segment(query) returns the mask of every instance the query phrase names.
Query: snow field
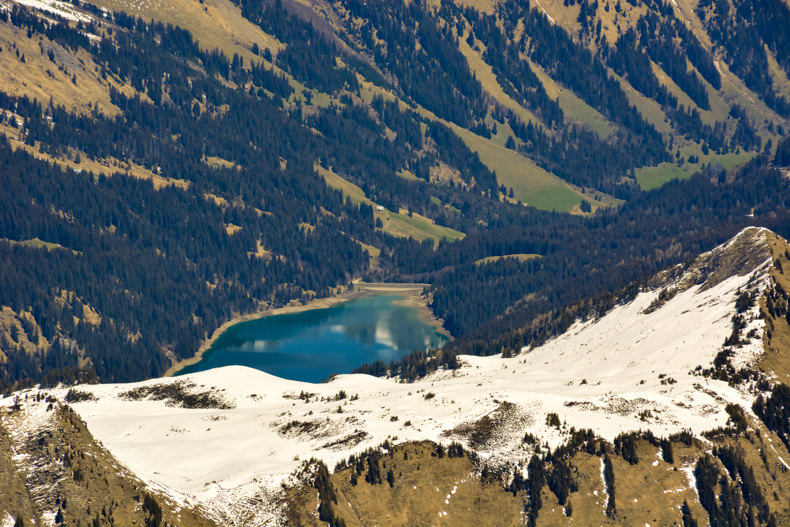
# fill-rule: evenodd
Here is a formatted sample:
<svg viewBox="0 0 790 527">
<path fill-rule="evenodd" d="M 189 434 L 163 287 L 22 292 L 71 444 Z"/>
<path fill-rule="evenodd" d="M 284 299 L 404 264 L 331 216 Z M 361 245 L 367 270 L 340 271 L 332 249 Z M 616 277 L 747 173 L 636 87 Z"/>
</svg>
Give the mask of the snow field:
<svg viewBox="0 0 790 527">
<path fill-rule="evenodd" d="M 342 375 L 323 385 L 285 380 L 253 369 L 232 366 L 179 377 L 122 385 L 99 385 L 79 387 L 94 394 L 99 400 L 72 404 L 92 433 L 116 458 L 154 488 L 161 489 L 183 504 L 202 504 L 225 520 L 268 500 L 272 504 L 278 488 L 307 458 L 321 458 L 331 469 L 338 461 L 389 439 L 398 442 L 424 440 L 470 444 L 469 428 L 486 415 L 491 424 L 487 439 L 473 446 L 484 460 L 511 466 L 525 465 L 533 448 L 522 441 L 526 432 L 553 448 L 565 442 L 570 427 L 591 429 L 609 441 L 625 430 L 649 429 L 660 437 L 687 429 L 697 434 L 726 424 L 725 402 L 735 402 L 749 409 L 752 397 L 721 382 L 695 374 L 697 366 L 709 367 L 731 330 L 736 295 L 748 285 L 760 289 L 767 283 L 764 272 L 755 281 L 748 275 L 731 277 L 704 291 L 698 284 L 679 293 L 648 314 L 645 310 L 658 298 L 659 290 L 640 293 L 631 303 L 617 306 L 598 320 L 577 323 L 563 335 L 531 351 L 524 350 L 513 358 L 464 356 L 459 371 L 438 371 L 412 384 L 364 375 Z M 233 409 L 186 409 L 151 400 L 127 400 L 120 395 L 136 387 L 175 382 L 192 382 L 194 390 L 221 396 Z M 761 325 L 755 308 L 746 313 L 749 328 L 758 328 L 758 336 L 737 352 L 736 359 L 747 365 L 762 352 Z M 553 412 L 565 423 L 560 429 L 547 425 L 546 415 Z M 694 473 L 687 471 L 692 487 Z"/>
</svg>

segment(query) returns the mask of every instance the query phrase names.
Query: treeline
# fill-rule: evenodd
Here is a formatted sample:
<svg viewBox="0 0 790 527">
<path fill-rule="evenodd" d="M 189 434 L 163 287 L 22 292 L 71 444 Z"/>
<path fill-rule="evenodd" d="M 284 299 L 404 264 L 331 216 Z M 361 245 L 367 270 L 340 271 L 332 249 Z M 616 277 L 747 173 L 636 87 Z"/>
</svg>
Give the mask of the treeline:
<svg viewBox="0 0 790 527">
<path fill-rule="evenodd" d="M 573 126 L 565 126 L 554 140 L 542 137 L 529 123 L 520 125 L 510 120 L 511 127 L 524 145 L 521 149 L 528 155 L 535 156 L 546 168 L 579 185 L 600 188 L 623 197 L 629 197 L 632 193 L 618 184 L 631 168 L 659 163 L 667 159 L 666 144 L 654 127 L 645 121 L 628 99 L 618 82 L 609 75 L 603 62 L 582 45 L 574 41 L 564 29 L 552 23 L 536 8 L 512 0 L 498 5 L 497 18 L 505 35 L 514 35 L 517 27 L 523 27 L 522 37 L 518 42 L 518 49 L 508 55 L 518 59 L 520 54 L 540 65 L 553 79 L 574 92 L 584 101 L 619 126 L 614 135 L 608 142 L 601 141 L 595 133 Z M 478 22 L 474 27 L 487 44 L 496 34 L 495 24 Z M 514 78 L 518 72 L 513 61 L 509 78 Z M 484 15 L 479 15 L 479 20 L 485 20 Z"/>
<path fill-rule="evenodd" d="M 20 342 L 0 343 L 12 358 L 0 369 L 0 389 L 22 382 L 91 379 L 122 381 L 161 375 L 173 359 L 192 355 L 204 337 L 233 314 L 328 294 L 331 288 L 369 271 L 369 256 L 358 241 L 381 249 L 381 275 L 391 275 L 394 263 L 431 250 L 432 244 L 392 237 L 375 228 L 372 206 L 352 203 L 315 174 L 314 162 L 329 167 L 362 187 L 371 198 L 393 210 L 403 207 L 464 231 L 481 228 L 479 220 L 494 225 L 533 213 L 525 208 L 498 203 L 495 175 L 449 130 L 379 98 L 370 107 L 347 94 L 323 110 L 301 103 L 283 104 L 292 91 L 284 77 L 238 58 L 201 50 L 186 30 L 115 13 L 101 22 L 105 37 L 95 44 L 78 37 L 84 29 L 62 23 L 39 24 L 37 18 L 20 9 L 11 19 L 34 35 L 50 35 L 58 44 L 85 46 L 104 77 L 137 88 L 133 96 L 108 86 L 112 103 L 122 111 L 116 116 L 77 113 L 58 105 L 0 93 L 0 122 L 17 129 L 16 137 L 42 153 L 79 163 L 85 158 L 111 164 L 118 172 L 111 176 L 59 169 L 12 148 L 5 140 L 0 147 L 0 161 L 4 168 L 0 238 L 17 242 L 37 238 L 66 248 L 52 251 L 0 242 L 5 283 L 0 301 L 18 311 L 31 313 L 51 347 L 47 354 L 22 354 Z M 442 161 L 479 190 L 471 193 L 459 185 L 436 186 L 428 183 L 430 168 Z M 184 183 L 155 189 L 151 182 L 128 177 L 140 170 L 131 164 L 142 166 L 150 177 L 172 177 Z M 83 322 L 83 301 L 102 318 L 97 325 Z M 73 292 L 78 300 L 60 305 L 52 299 L 63 291 Z M 411 181 L 395 174 L 400 169 L 412 170 L 421 180 Z M 228 162 L 211 164 L 211 157 Z"/>
<path fill-rule="evenodd" d="M 29 311 L 41 328 L 41 336 L 55 345 L 39 357 L 11 353 L 0 378 L 4 385 L 23 378 L 41 379 L 51 370 L 76 366 L 81 358 L 89 358 L 94 372 L 105 381 L 121 381 L 160 375 L 169 365 L 165 350 L 180 358 L 191 355 L 205 336 L 235 312 L 251 311 L 263 300 L 282 304 L 311 290 L 326 296 L 328 286 L 345 281 L 368 263 L 359 245 L 339 233 L 336 224 L 319 224 L 311 232 L 251 211 L 224 209 L 196 192 L 169 187 L 155 191 L 151 182 L 132 179 L 119 174 L 109 178 L 60 170 L 12 150 L 4 138 L 0 147 L 0 160 L 6 183 L 1 193 L 5 212 L 0 218 L 0 231 L 7 240 L 42 239 L 65 247 L 51 250 L 0 243 L 0 262 L 4 276 L 3 303 L 18 312 Z M 264 232 L 292 230 L 281 238 L 294 246 L 284 254 L 268 260 L 251 256 Z M 52 299 L 62 291 L 74 292 L 80 300 L 60 305 Z M 102 321 L 93 325 L 85 320 L 83 302 L 99 313 Z M 232 223 L 242 229 L 231 236 L 225 226 Z"/>
<path fill-rule="evenodd" d="M 467 42 L 473 47 L 475 36 L 486 46 L 483 57 L 492 68 L 499 83 L 508 95 L 525 107 L 533 111 L 547 127 L 552 128 L 556 125 L 562 124 L 564 116 L 559 104 L 548 96 L 542 83 L 529 64 L 521 55 L 519 44 L 500 30 L 497 16 L 487 15 L 472 8 L 468 8 L 455 14 L 459 21 L 466 19 L 472 26 Z"/>
<path fill-rule="evenodd" d="M 710 104 L 706 87 L 694 70 L 687 67 L 686 63 L 687 59 L 700 70 L 714 89 L 718 90 L 721 86 L 721 78 L 713 63 L 711 56 L 704 49 L 694 34 L 689 31 L 672 13 L 659 13 L 651 10 L 638 20 L 636 26 L 630 28 L 618 39 L 613 48 L 609 47 L 605 41 L 601 42 L 601 52 L 615 71 L 628 79 L 634 87 L 648 97 L 654 99 L 663 106 L 677 107 L 677 100 L 658 80 L 652 70 L 651 60 L 660 66 L 665 73 L 703 110 L 710 110 Z M 602 41 L 599 30 L 597 38 Z"/>
<path fill-rule="evenodd" d="M 706 454 L 697 461 L 694 472 L 700 503 L 708 514 L 709 526 L 714 527 L 721 527 L 733 525 L 778 525 L 776 516 L 771 512 L 762 489 L 756 481 L 753 468 L 747 464 L 742 451 L 729 447 L 718 447 L 713 450 L 713 456 Z M 717 461 L 725 467 L 727 475 L 723 474 Z"/>
<path fill-rule="evenodd" d="M 464 338 L 450 344 L 465 352 L 486 349 L 488 354 L 499 352 L 501 347 L 516 349 L 531 342 L 519 337 L 508 345 L 505 335 L 526 327 L 545 313 L 557 312 L 576 301 L 619 289 L 631 282 L 644 279 L 661 269 L 704 251 L 731 236 L 747 224 L 746 215 L 755 207 L 755 219 L 750 221 L 785 232 L 789 227 L 786 211 L 788 205 L 787 182 L 780 172 L 770 167 L 765 159 L 758 159 L 740 170 L 732 183 L 726 182 L 725 174 L 712 171 L 698 175 L 687 181 L 672 183 L 655 192 L 648 193 L 626 204 L 615 213 L 599 215 L 588 221 L 567 221 L 564 232 L 556 223 L 541 234 L 539 230 L 486 233 L 490 239 L 524 237 L 536 244 L 544 243 L 547 250 L 540 258 L 521 263 L 515 272 L 515 261 L 484 266 L 467 264 L 437 278 L 432 287 L 433 307 L 447 322 L 448 330 Z M 485 329 L 475 330 L 476 321 L 486 321 Z M 474 343 L 461 344 L 474 335 Z"/>
<path fill-rule="evenodd" d="M 469 129 L 486 117 L 487 112 L 487 99 L 480 83 L 472 73 L 465 58 L 459 51 L 456 37 L 448 24 L 444 24 L 432 12 L 425 1 L 372 3 L 361 0 L 347 0 L 342 3 L 351 16 L 363 21 L 358 27 L 346 27 L 381 68 L 398 79 L 398 88 L 407 97 L 443 118 Z"/>
<path fill-rule="evenodd" d="M 696 6 L 696 12 L 705 25 L 707 31 L 714 43 L 724 54 L 731 70 L 745 82 L 746 86 L 760 96 L 768 106 L 781 115 L 790 116 L 790 102 L 783 96 L 779 94 L 773 84 L 766 48 L 771 52 L 785 72 L 790 72 L 790 35 L 787 29 L 790 25 L 790 6 L 780 0 L 762 0 L 755 2 L 748 0 L 703 0 Z"/>
<path fill-rule="evenodd" d="M 720 121 L 711 126 L 703 123 L 698 109 L 679 104 L 678 99 L 658 80 L 651 63 L 656 63 L 693 102 L 701 110 L 711 110 L 707 88 L 697 72 L 716 90 L 721 89 L 721 77 L 713 62 L 712 55 L 706 51 L 694 34 L 675 16 L 668 4 L 653 2 L 646 14 L 639 18 L 636 25 L 626 30 L 612 46 L 601 36 L 600 23 L 596 26 L 595 37 L 599 47 L 599 56 L 617 73 L 627 79 L 633 87 L 647 97 L 656 101 L 662 106 L 662 111 L 669 117 L 676 132 L 689 140 L 702 144 L 705 151 L 711 149 L 719 153 L 725 153 L 741 146 L 747 151 L 760 149 L 761 141 L 745 113 L 741 114 L 739 106 L 735 105 L 730 115 L 735 123 L 734 131 L 724 122 Z M 584 16 L 594 16 L 594 12 L 582 10 Z M 592 26 L 588 23 L 585 27 L 590 31 Z M 689 61 L 693 68 L 686 66 Z"/>
<path fill-rule="evenodd" d="M 526 52 L 531 59 L 541 65 L 550 76 L 572 90 L 591 106 L 599 111 L 611 121 L 624 127 L 641 138 L 644 155 L 653 158 L 662 159 L 664 147 L 660 134 L 643 119 L 635 107 L 630 104 L 625 94 L 617 81 L 609 76 L 604 65 L 586 48 L 575 43 L 569 34 L 559 26 L 552 24 L 539 10 L 512 0 L 500 5 L 500 15 L 507 31 L 513 31 L 520 21 L 524 26 L 524 34 L 531 38 L 521 40 L 522 52 Z M 562 67 L 567 64 L 573 64 L 574 68 Z"/>
<path fill-rule="evenodd" d="M 521 143 L 519 149 L 527 156 L 534 159 L 543 167 L 569 181 L 582 186 L 599 188 L 627 198 L 633 191 L 620 185 L 622 178 L 629 170 L 646 162 L 639 149 L 632 148 L 632 139 L 618 133 L 611 141 L 602 141 L 598 135 L 587 129 L 566 121 L 557 101 L 549 98 L 542 84 L 529 65 L 523 43 L 510 38 L 516 27 L 508 29 L 512 20 L 484 14 L 469 8 L 454 15 L 460 19 L 466 18 L 472 25 L 473 35 L 482 41 L 486 47 L 484 57 L 496 73 L 498 81 L 505 91 L 540 118 L 543 124 L 554 131 L 544 130 L 531 122 L 526 123 L 511 110 L 500 110 L 493 115 L 502 114 L 502 121 L 507 123 Z M 529 36 L 531 46 L 550 45 L 538 40 L 545 33 L 536 33 Z"/>
<path fill-rule="evenodd" d="M 765 398 L 760 394 L 752 407 L 755 413 L 766 425 L 771 430 L 776 433 L 786 446 L 790 449 L 790 388 L 786 385 L 778 382 L 772 389 L 769 396 Z"/>
<path fill-rule="evenodd" d="M 238 0 L 233 2 L 240 6 L 243 16 L 259 26 L 266 32 L 275 36 L 286 45 L 285 49 L 276 55 L 275 63 L 305 84 L 327 93 L 332 93 L 344 89 L 356 91 L 358 84 L 354 72 L 350 69 L 339 65 L 335 59 L 342 56 L 344 61 L 354 61 L 354 57 L 342 52 L 338 43 L 328 38 L 311 24 L 284 8 L 280 0 L 268 2 L 245 0 Z M 271 50 L 262 50 L 265 57 L 272 61 Z"/>
<path fill-rule="evenodd" d="M 600 213 L 589 219 L 560 215 L 534 216 L 533 222 L 471 234 L 460 243 L 440 245 L 433 258 L 415 256 L 401 268 L 405 271 L 435 271 L 420 275 L 435 277 L 430 289 L 433 310 L 445 320 L 445 326 L 456 338 L 435 354 L 415 353 L 387 366 L 381 364 L 358 370 L 374 374 L 401 374 L 405 379 L 443 367 L 456 367 L 458 354 L 484 355 L 517 353 L 523 346 L 535 346 L 566 330 L 576 319 L 600 316 L 617 303 L 634 297 L 640 291 L 640 283 L 662 269 L 709 250 L 749 224 L 768 226 L 783 235 L 790 234 L 788 181 L 762 157 L 739 170 L 731 180 L 724 171 L 709 170 L 684 181 L 675 181 L 623 205 L 617 212 Z M 503 259 L 482 266 L 474 262 L 484 256 L 531 252 L 542 256 L 531 260 Z M 754 218 L 746 217 L 754 207 Z"/>
</svg>

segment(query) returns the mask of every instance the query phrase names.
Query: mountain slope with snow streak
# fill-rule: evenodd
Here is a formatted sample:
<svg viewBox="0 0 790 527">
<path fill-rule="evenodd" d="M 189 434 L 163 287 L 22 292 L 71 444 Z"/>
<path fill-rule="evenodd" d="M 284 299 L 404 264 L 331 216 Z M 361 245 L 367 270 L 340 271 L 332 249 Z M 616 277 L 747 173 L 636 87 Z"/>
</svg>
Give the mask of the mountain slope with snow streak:
<svg viewBox="0 0 790 527">
<path fill-rule="evenodd" d="M 747 391 L 701 375 L 701 369 L 709 368 L 731 334 L 738 295 L 761 293 L 768 285 L 772 257 L 767 244 L 772 232 L 751 227 L 716 249 L 683 266 L 666 271 L 632 300 L 616 307 L 598 319 L 577 322 L 565 334 L 533 350 L 524 349 L 512 358 L 463 356 L 458 371 L 439 371 L 411 384 L 363 375 L 342 375 L 325 384 L 297 383 L 244 367 L 227 367 L 176 378 L 157 379 L 134 384 L 81 386 L 77 389 L 96 398 L 71 404 L 93 434 L 124 465 L 152 487 L 187 505 L 202 505 L 226 522 L 241 516 L 262 523 L 277 516 L 275 502 L 279 486 L 309 457 L 319 458 L 331 467 L 348 456 L 391 440 L 397 443 L 425 440 L 443 443 L 458 441 L 493 465 L 510 466 L 527 463 L 535 448 L 522 440 L 527 432 L 552 448 L 567 441 L 569 427 L 590 429 L 609 442 L 622 432 L 643 429 L 663 437 L 686 429 L 697 435 L 727 423 L 726 402 L 750 408 L 754 397 Z M 763 323 L 756 302 L 742 312 L 745 325 L 731 362 L 743 366 L 754 365 L 763 352 Z M 550 414 L 557 414 L 567 427 L 550 425 Z"/>
</svg>

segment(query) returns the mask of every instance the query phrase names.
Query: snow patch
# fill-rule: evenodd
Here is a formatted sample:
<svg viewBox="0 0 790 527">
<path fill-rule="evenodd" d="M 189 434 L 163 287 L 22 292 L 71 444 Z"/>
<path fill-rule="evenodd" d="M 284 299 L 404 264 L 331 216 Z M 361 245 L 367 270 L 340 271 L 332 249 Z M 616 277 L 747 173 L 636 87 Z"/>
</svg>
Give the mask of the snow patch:
<svg viewBox="0 0 790 527">
<path fill-rule="evenodd" d="M 770 447 L 774 452 L 781 463 L 788 469 L 790 469 L 790 467 L 785 461 L 779 454 L 775 447 L 771 444 Z M 771 438 L 768 438 L 768 441 L 771 442 Z"/>
<path fill-rule="evenodd" d="M 689 486 L 695 493 L 697 493 L 696 478 L 694 472 L 695 467 L 691 465 L 687 465 L 680 468 L 686 475 Z"/>
<path fill-rule="evenodd" d="M 603 503 L 602 507 L 605 513 L 609 497 L 605 474 L 605 467 L 604 458 L 600 458 L 600 474 L 601 482 L 603 490 L 602 492 L 603 496 Z M 597 491 L 593 493 L 597 496 Z"/>
<path fill-rule="evenodd" d="M 16 3 L 58 16 L 70 21 L 77 22 L 90 22 L 93 18 L 75 9 L 70 3 L 57 0 L 12 0 Z"/>
<path fill-rule="evenodd" d="M 536 1 L 536 3 L 543 13 L 552 24 L 556 24 L 555 20 L 552 18 L 541 4 L 539 0 L 534 0 Z"/>
<path fill-rule="evenodd" d="M 438 442 L 459 440 L 475 449 L 483 460 L 511 467 L 527 463 L 535 448 L 522 440 L 527 432 L 554 448 L 566 442 L 569 428 L 590 429 L 610 442 L 620 433 L 645 428 L 662 437 L 688 429 L 696 434 L 724 425 L 728 417 L 723 408 L 729 401 L 750 409 L 753 397 L 721 382 L 693 374 L 696 366 L 708 367 L 731 332 L 735 298 L 745 287 L 764 287 L 765 281 L 751 279 L 751 270 L 742 276 L 719 276 L 702 284 L 689 278 L 687 287 L 656 305 L 660 290 L 645 291 L 596 320 L 577 322 L 566 333 L 531 351 L 527 350 L 511 358 L 461 356 L 458 371 L 439 371 L 413 383 L 356 374 L 338 376 L 327 384 L 312 384 L 287 380 L 245 367 L 231 366 L 169 379 L 159 379 L 132 384 L 81 386 L 98 400 L 71 405 L 87 423 L 90 432 L 122 463 L 152 487 L 165 492 L 180 504 L 203 504 L 222 524 L 233 525 L 232 519 L 257 514 L 256 524 L 276 521 L 280 487 L 306 458 L 317 457 L 329 466 L 397 436 L 397 442 L 428 440 Z M 161 400 L 131 400 L 122 396 L 135 388 L 184 381 L 233 403 L 233 408 L 179 408 Z M 761 338 L 755 338 L 742 353 L 744 364 L 761 354 Z M 546 415 L 556 412 L 564 423 L 558 428 L 547 424 Z M 746 243 L 759 241 L 760 230 L 743 233 Z M 749 314 L 749 327 L 761 330 L 761 321 Z M 696 491 L 692 467 L 684 467 L 691 486 Z M 52 392 L 62 399 L 67 389 Z M 5 398 L 0 405 L 11 406 L 11 398 Z M 31 423 L 45 417 L 30 415 Z M 337 399 L 342 390 L 349 397 Z"/>
</svg>

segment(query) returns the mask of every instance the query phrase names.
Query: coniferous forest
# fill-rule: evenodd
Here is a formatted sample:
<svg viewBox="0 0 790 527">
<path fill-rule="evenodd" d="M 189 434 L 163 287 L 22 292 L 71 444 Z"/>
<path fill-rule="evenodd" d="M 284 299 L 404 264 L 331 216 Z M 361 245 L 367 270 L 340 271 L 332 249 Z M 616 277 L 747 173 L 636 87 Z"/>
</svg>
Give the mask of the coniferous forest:
<svg viewBox="0 0 790 527">
<path fill-rule="evenodd" d="M 716 245 L 747 225 L 764 225 L 787 237 L 790 191 L 781 167 L 789 165 L 787 74 L 790 9 L 784 2 L 701 1 L 695 11 L 699 25 L 688 25 L 663 1 L 564 2 L 573 15 L 565 25 L 526 3 L 509 0 L 485 11 L 451 2 L 375 2 L 342 0 L 327 17 L 285 0 L 233 2 L 245 20 L 273 41 L 231 48 L 206 47 L 204 30 L 161 20 L 72 0 L 78 19 L 11 4 L 0 7 L 0 67 L 19 82 L 0 83 L 0 303 L 3 307 L 0 336 L 0 389 L 9 390 L 37 382 L 128 381 L 161 375 L 173 362 L 190 356 L 219 325 L 236 315 L 328 295 L 355 280 L 426 282 L 430 306 L 454 338 L 433 362 L 421 351 L 398 363 L 366 365 L 359 371 L 415 378 L 440 365 L 453 366 L 458 353 L 494 354 L 538 343 L 568 327 L 573 320 L 616 303 L 625 288 Z M 485 257 L 536 254 L 531 260 L 504 258 L 480 265 Z M 56 86 L 58 77 L 66 80 L 44 98 L 32 86 Z M 418 233 L 398 231 L 397 223 L 415 225 Z M 660 169 L 659 184 L 644 183 Z"/>
</svg>

